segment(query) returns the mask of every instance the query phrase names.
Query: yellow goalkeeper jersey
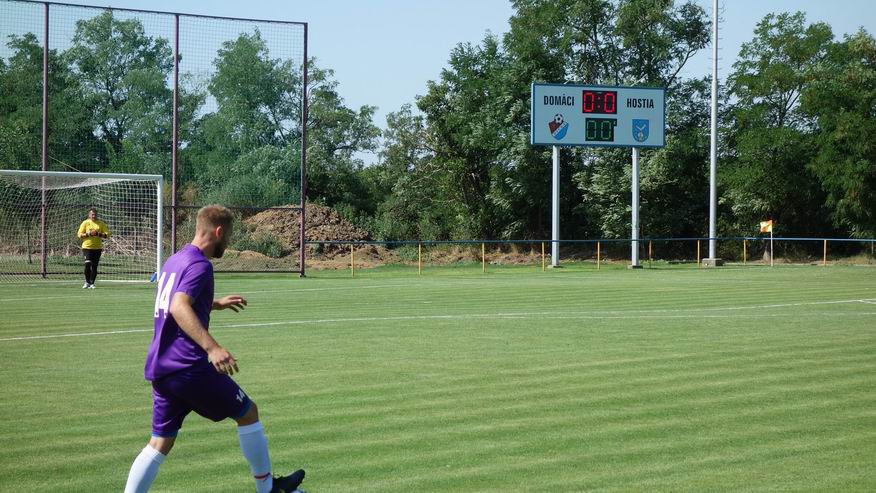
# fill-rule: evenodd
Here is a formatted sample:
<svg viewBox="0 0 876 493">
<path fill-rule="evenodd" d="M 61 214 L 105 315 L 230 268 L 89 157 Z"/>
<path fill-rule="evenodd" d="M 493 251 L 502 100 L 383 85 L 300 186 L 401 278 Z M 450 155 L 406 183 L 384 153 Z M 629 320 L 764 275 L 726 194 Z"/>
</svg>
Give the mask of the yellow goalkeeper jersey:
<svg viewBox="0 0 876 493">
<path fill-rule="evenodd" d="M 77 236 L 83 241 L 81 247 L 83 249 L 91 249 L 95 250 L 102 249 L 102 238 L 108 238 L 110 234 L 108 227 L 104 222 L 98 219 L 96 220 L 86 219 L 80 225 Z M 98 236 L 91 236 L 92 231 L 97 231 Z"/>
</svg>

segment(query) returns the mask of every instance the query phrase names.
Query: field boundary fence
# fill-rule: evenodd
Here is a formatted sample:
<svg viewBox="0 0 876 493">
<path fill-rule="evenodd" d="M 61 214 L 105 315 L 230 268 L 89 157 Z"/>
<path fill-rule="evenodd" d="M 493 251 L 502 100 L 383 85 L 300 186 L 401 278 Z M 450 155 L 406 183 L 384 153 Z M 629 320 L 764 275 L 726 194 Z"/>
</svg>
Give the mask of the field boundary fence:
<svg viewBox="0 0 876 493">
<path fill-rule="evenodd" d="M 544 272 L 551 267 L 551 240 L 421 240 L 369 241 L 353 240 L 307 241 L 312 269 L 350 269 L 352 276 L 362 269 L 395 265 L 415 267 L 420 275 L 426 267 L 469 266 L 480 265 L 482 272 L 505 266 L 530 266 Z M 659 268 L 670 266 L 706 267 L 704 260 L 708 252 L 709 240 L 719 241 L 719 257 L 731 266 L 820 265 L 876 265 L 876 239 L 741 236 L 737 237 L 646 237 L 634 241 L 639 244 L 640 267 Z M 574 239 L 556 241 L 560 246 L 560 264 L 589 265 L 598 270 L 604 265 L 629 265 L 632 239 Z"/>
</svg>

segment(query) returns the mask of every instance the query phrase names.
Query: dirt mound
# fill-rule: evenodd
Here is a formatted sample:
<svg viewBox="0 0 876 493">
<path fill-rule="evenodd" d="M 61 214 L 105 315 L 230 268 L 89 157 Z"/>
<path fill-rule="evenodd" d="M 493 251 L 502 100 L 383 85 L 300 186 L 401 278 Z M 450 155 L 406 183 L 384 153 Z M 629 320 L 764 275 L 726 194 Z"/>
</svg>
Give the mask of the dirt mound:
<svg viewBox="0 0 876 493">
<path fill-rule="evenodd" d="M 340 241 L 345 242 L 366 242 L 372 240 L 371 233 L 347 221 L 331 208 L 314 204 L 307 204 L 306 216 L 305 241 L 317 243 L 306 245 L 306 255 L 313 260 L 329 260 L 338 257 L 349 256 L 350 244 L 333 245 L 318 242 Z M 300 213 L 296 208 L 274 208 L 261 212 L 244 220 L 249 234 L 256 236 L 260 233 L 269 233 L 278 239 L 283 246 L 291 251 L 297 251 L 300 237 Z M 397 260 L 392 252 L 381 246 L 367 245 L 356 245 L 357 264 L 360 258 L 364 264 L 371 266 Z"/>
<path fill-rule="evenodd" d="M 344 220 L 337 212 L 330 208 L 308 203 L 306 213 L 305 240 L 314 242 L 325 241 L 367 241 L 371 239 L 370 233 Z M 259 213 L 245 220 L 245 223 L 252 234 L 264 232 L 270 233 L 279 239 L 286 247 L 294 249 L 298 247 L 300 235 L 300 214 L 298 210 L 290 207 L 270 209 Z"/>
</svg>

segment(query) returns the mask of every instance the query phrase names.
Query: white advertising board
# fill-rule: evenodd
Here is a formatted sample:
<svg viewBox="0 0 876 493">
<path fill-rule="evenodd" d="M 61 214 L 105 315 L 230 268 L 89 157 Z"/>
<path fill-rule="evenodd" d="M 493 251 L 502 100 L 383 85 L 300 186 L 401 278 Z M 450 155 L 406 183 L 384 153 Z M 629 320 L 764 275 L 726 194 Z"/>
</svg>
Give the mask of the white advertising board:
<svg viewBox="0 0 876 493">
<path fill-rule="evenodd" d="M 531 145 L 614 147 L 663 147 L 665 143 L 665 88 L 657 88 L 613 86 L 593 86 L 558 84 L 532 84 L 531 107 Z"/>
</svg>

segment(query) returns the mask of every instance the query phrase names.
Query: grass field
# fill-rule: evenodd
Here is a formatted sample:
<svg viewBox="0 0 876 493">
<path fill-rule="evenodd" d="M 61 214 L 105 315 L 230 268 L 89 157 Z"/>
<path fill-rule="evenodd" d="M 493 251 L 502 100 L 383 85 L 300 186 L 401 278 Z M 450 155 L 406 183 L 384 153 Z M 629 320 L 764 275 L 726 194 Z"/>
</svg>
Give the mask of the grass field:
<svg viewBox="0 0 876 493">
<path fill-rule="evenodd" d="M 305 466 L 308 492 L 546 491 L 876 491 L 876 269 L 869 267 L 725 267 L 720 269 L 664 268 L 638 271 L 577 265 L 541 274 L 533 268 L 500 268 L 481 275 L 480 266 L 434 269 L 419 278 L 410 267 L 357 272 L 311 272 L 309 277 L 218 275 L 217 294 L 242 293 L 251 303 L 245 313 L 215 312 L 211 333 L 240 360 L 239 382 L 259 404 L 277 473 Z M 83 291 L 78 283 L 0 284 L 0 414 L 0 492 L 121 492 L 131 462 L 149 437 L 151 404 L 149 384 L 142 379 L 143 358 L 151 337 L 152 285 L 99 284 L 99 290 Z M 215 423 L 191 415 L 152 489 L 157 492 L 248 492 L 254 489 L 231 422 Z"/>
</svg>

